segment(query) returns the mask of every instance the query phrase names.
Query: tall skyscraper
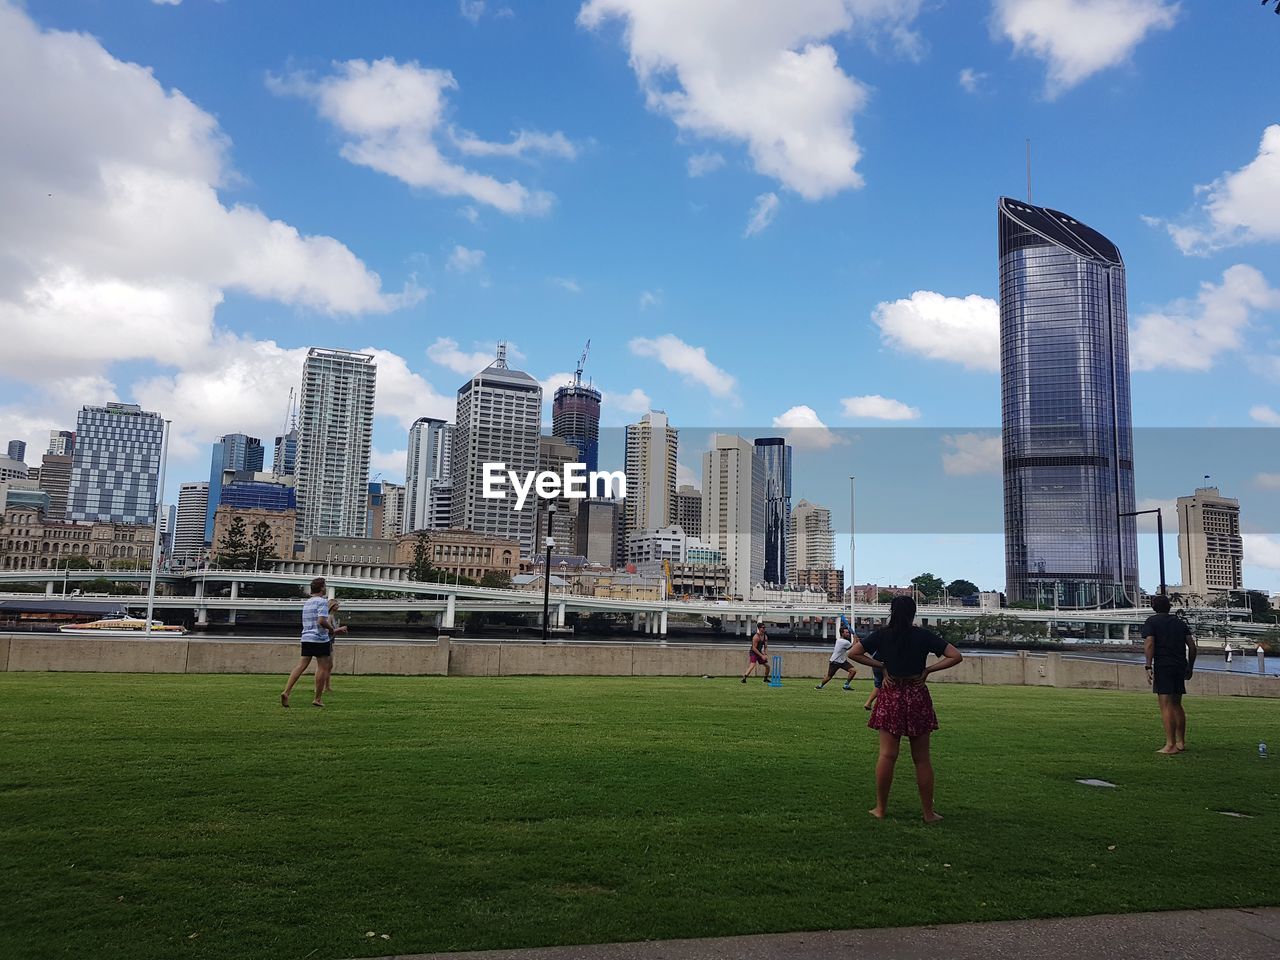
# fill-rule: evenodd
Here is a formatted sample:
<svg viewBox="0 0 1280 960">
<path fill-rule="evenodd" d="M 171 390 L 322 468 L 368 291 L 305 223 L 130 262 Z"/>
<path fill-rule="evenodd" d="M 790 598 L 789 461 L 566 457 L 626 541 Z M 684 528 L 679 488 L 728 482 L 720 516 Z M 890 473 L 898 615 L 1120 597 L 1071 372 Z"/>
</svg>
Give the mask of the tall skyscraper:
<svg viewBox="0 0 1280 960">
<path fill-rule="evenodd" d="M 26 444 L 23 440 L 12 440 L 8 442 L 7 451 L 8 458 L 20 462 L 25 462 Z"/>
<path fill-rule="evenodd" d="M 1243 540 L 1241 534 L 1239 500 L 1222 496 L 1218 487 L 1196 488 L 1194 495 L 1179 497 L 1177 501 L 1179 531 L 1177 543 L 1181 567 L 1183 591 L 1207 600 L 1231 591 L 1240 591 L 1242 587 Z"/>
<path fill-rule="evenodd" d="M 1010 601 L 1037 601 L 1066 608 L 1134 604 L 1138 598 L 1137 538 L 1134 518 L 1120 516 L 1135 509 L 1125 270 L 1120 252 L 1106 237 L 1066 214 L 1003 197 L 999 202 L 1001 386 L 1007 594 Z"/>
<path fill-rule="evenodd" d="M 563 496 L 550 500 L 538 499 L 535 526 L 535 539 L 537 555 L 542 556 L 545 552 L 548 521 L 548 507 L 554 503 L 556 510 L 550 518 L 551 533 L 554 543 L 554 552 L 563 555 L 572 554 L 576 547 L 574 530 L 578 501 Z M 548 471 L 563 475 L 564 464 L 581 462 L 579 448 L 557 437 L 541 436 L 539 444 L 539 471 Z"/>
<path fill-rule="evenodd" d="M 158 413 L 144 411 L 137 405 L 111 402 L 103 406 L 84 406 L 78 414 L 76 436 L 68 494 L 67 519 L 151 525 L 156 522 L 157 485 L 164 426 L 162 417 Z"/>
<path fill-rule="evenodd" d="M 275 436 L 272 472 L 278 476 L 291 476 L 295 475 L 298 440 L 298 431 L 295 425 L 287 433 Z"/>
<path fill-rule="evenodd" d="M 634 424 L 625 427 L 625 472 L 627 479 L 627 493 L 624 504 L 624 545 L 628 536 L 635 531 L 657 529 L 671 525 L 674 517 L 678 447 L 678 430 L 670 426 L 666 414 L 661 411 L 650 411 Z"/>
<path fill-rule="evenodd" d="M 584 349 L 571 383 L 557 388 L 554 394 L 552 412 L 552 434 L 571 444 L 578 450 L 579 462 L 584 463 L 588 471 L 597 471 L 598 465 L 599 426 L 602 393 L 589 384 L 582 383 L 582 375 L 587 353 Z"/>
<path fill-rule="evenodd" d="M 172 558 L 174 563 L 180 565 L 190 565 L 201 558 L 205 551 L 205 522 L 210 484 L 204 481 L 181 483 L 179 493 L 176 524 L 174 529 Z"/>
<path fill-rule="evenodd" d="M 408 533 L 421 529 L 437 529 L 433 500 L 439 500 L 438 488 L 451 484 L 451 462 L 454 426 L 438 419 L 424 417 L 416 420 L 409 430 L 405 478 L 405 503 L 401 532 Z"/>
<path fill-rule="evenodd" d="M 799 585 L 813 578 L 800 575 L 806 571 L 834 569 L 834 539 L 830 509 L 801 499 L 796 505 L 790 516 L 787 550 L 788 558 L 789 583 Z"/>
<path fill-rule="evenodd" d="M 205 531 L 205 543 L 212 543 L 214 518 L 221 496 L 224 471 L 241 471 L 258 472 L 262 470 L 264 462 L 264 451 L 260 439 L 237 433 L 225 435 L 212 445 L 208 503 Z"/>
<path fill-rule="evenodd" d="M 537 469 L 539 447 L 542 392 L 539 383 L 527 373 L 511 369 L 506 362 L 506 344 L 499 344 L 496 360 L 458 389 L 456 421 L 451 459 L 451 526 L 519 542 L 524 556 L 533 554 L 535 503 L 529 500 L 520 511 L 508 485 L 504 498 L 483 497 L 484 463 L 501 463 L 521 476 Z"/>
<path fill-rule="evenodd" d="M 717 434 L 712 437 L 712 448 L 703 455 L 703 501 L 701 542 L 720 553 L 729 570 L 730 594 L 749 599 L 753 585 L 763 583 L 765 532 L 765 462 L 756 455 L 753 443 L 738 436 Z"/>
<path fill-rule="evenodd" d="M 791 509 L 792 449 L 782 437 L 755 439 L 756 455 L 763 459 L 765 470 L 765 554 L 764 583 L 782 586 L 787 583 L 787 546 Z"/>
<path fill-rule="evenodd" d="M 63 456 L 71 456 L 74 449 L 75 433 L 70 431 L 50 431 L 50 440 L 47 452 L 52 455 Z"/>
<path fill-rule="evenodd" d="M 332 349 L 311 348 L 304 364 L 298 431 L 298 445 L 295 475 L 299 522 L 296 534 L 303 539 L 320 536 L 363 537 L 365 530 L 366 500 L 376 384 L 376 366 L 373 356 Z"/>
<path fill-rule="evenodd" d="M 376 539 L 394 539 L 401 535 L 405 500 L 405 486 L 388 481 L 382 480 L 371 482 L 368 486 L 368 494 L 366 522 L 366 537 Z"/>
<path fill-rule="evenodd" d="M 700 537 L 701 527 L 702 495 L 698 488 L 687 484 L 678 486 L 676 491 L 675 500 L 674 523 L 682 528 L 687 535 L 696 539 Z"/>
<path fill-rule="evenodd" d="M 48 453 L 42 457 L 39 481 L 40 489 L 49 494 L 49 508 L 46 514 L 47 519 L 65 519 L 66 515 L 73 457 L 69 454 L 63 455 Z"/>
</svg>

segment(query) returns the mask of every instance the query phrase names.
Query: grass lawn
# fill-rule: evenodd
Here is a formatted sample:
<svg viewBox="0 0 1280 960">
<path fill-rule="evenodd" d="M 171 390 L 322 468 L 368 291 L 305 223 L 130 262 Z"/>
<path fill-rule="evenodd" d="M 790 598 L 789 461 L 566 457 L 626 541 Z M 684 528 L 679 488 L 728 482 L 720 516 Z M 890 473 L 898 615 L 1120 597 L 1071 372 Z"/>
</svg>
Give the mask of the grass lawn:
<svg viewBox="0 0 1280 960">
<path fill-rule="evenodd" d="M 1189 699 L 1189 753 L 1170 759 L 1152 753 L 1162 740 L 1152 695 L 939 685 L 933 690 L 943 729 L 933 739 L 942 825 L 922 825 L 910 762 L 904 755 L 887 822 L 870 821 L 875 734 L 865 728 L 865 680 L 851 694 L 795 679 L 779 690 L 733 680 L 380 678 L 339 676 L 328 710 L 310 708 L 309 676 L 283 711 L 277 677 L 0 674 L 0 958 L 336 958 L 407 952 L 1183 908 L 1280 904 L 1280 759 L 1259 760 L 1258 739 L 1280 746 L 1280 711 L 1273 700 Z M 1080 786 L 1084 776 L 1113 780 L 1116 791 Z M 1253 814 L 1252 820 L 1223 817 L 1220 809 Z"/>
</svg>

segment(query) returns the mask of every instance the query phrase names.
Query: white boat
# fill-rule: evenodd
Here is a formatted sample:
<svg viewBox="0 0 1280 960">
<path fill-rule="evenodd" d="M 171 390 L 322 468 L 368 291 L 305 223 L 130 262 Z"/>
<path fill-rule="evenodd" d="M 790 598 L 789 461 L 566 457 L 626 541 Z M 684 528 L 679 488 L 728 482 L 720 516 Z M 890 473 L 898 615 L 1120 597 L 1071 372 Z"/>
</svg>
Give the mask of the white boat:
<svg viewBox="0 0 1280 960">
<path fill-rule="evenodd" d="M 85 636 L 140 636 L 146 634 L 146 622 L 143 618 L 125 617 L 107 618 L 91 622 L 72 625 L 63 625 L 58 628 L 60 633 Z M 187 629 L 179 625 L 166 625 L 157 620 L 151 620 L 151 635 L 167 636 L 184 635 Z"/>
</svg>

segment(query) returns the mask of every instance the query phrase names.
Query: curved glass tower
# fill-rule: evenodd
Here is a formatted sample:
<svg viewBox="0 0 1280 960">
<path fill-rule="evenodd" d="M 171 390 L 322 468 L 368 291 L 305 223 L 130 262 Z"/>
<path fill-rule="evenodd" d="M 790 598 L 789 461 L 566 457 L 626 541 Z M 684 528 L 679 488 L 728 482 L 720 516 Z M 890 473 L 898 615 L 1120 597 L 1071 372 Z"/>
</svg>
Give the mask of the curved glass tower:
<svg viewBox="0 0 1280 960">
<path fill-rule="evenodd" d="M 1135 604 L 1139 598 L 1135 518 L 1119 516 L 1135 509 L 1125 273 L 1119 249 L 1098 232 L 1061 212 L 1002 197 L 998 204 L 1000 275 L 1000 321 L 1006 576 L 1008 599 L 1069 608 Z"/>
</svg>

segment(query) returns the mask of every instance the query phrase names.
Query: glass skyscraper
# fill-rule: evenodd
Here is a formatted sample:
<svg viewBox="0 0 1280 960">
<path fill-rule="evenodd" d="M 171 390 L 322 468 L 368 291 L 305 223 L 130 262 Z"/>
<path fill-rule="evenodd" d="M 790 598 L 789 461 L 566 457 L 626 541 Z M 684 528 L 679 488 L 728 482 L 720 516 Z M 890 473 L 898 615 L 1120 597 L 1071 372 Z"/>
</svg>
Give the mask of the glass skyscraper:
<svg viewBox="0 0 1280 960">
<path fill-rule="evenodd" d="M 1000 277 L 1000 322 L 1006 575 L 1008 599 L 1069 608 L 1132 604 L 1138 601 L 1138 568 L 1135 518 L 1119 516 L 1135 509 L 1125 270 L 1119 250 L 1107 238 L 1067 214 L 1003 197 L 998 202 Z"/>
<path fill-rule="evenodd" d="M 258 472 L 264 468 L 264 451 L 260 439 L 237 433 L 226 435 L 212 445 L 208 501 L 205 528 L 205 543 L 212 544 L 215 513 L 220 502 L 223 485 L 223 472 L 228 471 L 243 471 Z"/>
<path fill-rule="evenodd" d="M 156 522 L 157 485 L 164 426 L 163 418 L 157 413 L 144 411 L 137 405 L 111 402 L 103 406 L 84 406 L 77 417 L 76 438 L 68 488 L 66 519 L 151 525 Z"/>
<path fill-rule="evenodd" d="M 788 582 L 787 557 L 788 530 L 791 512 L 791 499 L 792 449 L 783 438 L 772 437 L 755 439 L 755 453 L 764 463 L 765 540 L 764 583 L 783 586 Z"/>
</svg>

